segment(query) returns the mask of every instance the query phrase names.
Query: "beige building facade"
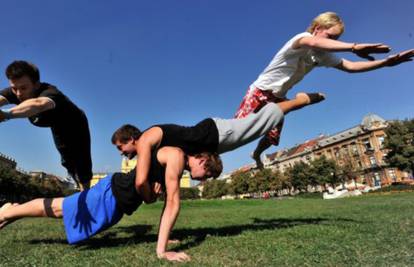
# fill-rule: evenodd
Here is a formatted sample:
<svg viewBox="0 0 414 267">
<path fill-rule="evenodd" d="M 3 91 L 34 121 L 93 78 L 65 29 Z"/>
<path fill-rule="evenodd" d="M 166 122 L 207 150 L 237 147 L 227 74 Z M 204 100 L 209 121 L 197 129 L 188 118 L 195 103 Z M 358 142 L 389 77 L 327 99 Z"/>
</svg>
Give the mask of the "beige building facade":
<svg viewBox="0 0 414 267">
<path fill-rule="evenodd" d="M 394 182 L 400 182 L 408 179 L 410 174 L 388 166 L 385 160 L 387 151 L 383 146 L 385 138 L 385 129 L 388 125 L 386 121 L 377 115 L 373 114 L 369 114 L 363 118 L 360 125 L 342 131 L 330 136 L 317 138 L 306 142 L 291 149 L 279 151 L 274 154 L 266 156 L 265 163 L 265 167 L 284 172 L 286 168 L 291 167 L 297 162 L 302 161 L 307 163 L 312 160 L 318 157 L 324 156 L 335 161 L 340 166 L 350 166 L 356 182 L 374 186 L 388 185 Z"/>
</svg>

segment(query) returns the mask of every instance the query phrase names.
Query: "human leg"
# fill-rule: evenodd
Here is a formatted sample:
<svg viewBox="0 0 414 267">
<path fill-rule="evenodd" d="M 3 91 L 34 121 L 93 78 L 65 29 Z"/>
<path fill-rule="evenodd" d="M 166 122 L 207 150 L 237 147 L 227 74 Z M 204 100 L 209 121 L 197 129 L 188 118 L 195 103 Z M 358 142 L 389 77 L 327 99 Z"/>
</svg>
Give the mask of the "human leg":
<svg viewBox="0 0 414 267">
<path fill-rule="evenodd" d="M 300 109 L 308 105 L 315 104 L 324 100 L 325 99 L 325 95 L 320 93 L 307 93 L 299 92 L 301 93 L 297 93 L 295 98 L 290 100 L 279 102 L 277 104 L 281 109 L 285 115 L 291 111 Z"/>
<path fill-rule="evenodd" d="M 252 113 L 243 118 L 231 119 L 214 119 L 218 131 L 219 137 L 218 152 L 222 153 L 233 150 L 257 139 L 265 135 L 274 128 L 277 128 L 283 120 L 283 113 L 276 103 L 270 103 L 266 105 L 256 113 Z M 260 144 L 262 148 L 266 144 L 262 140 Z M 269 147 L 271 143 L 264 149 Z"/>
<path fill-rule="evenodd" d="M 14 204 L 8 203 L 4 204 L 0 211 L 0 229 L 10 223 L 22 218 L 27 217 L 41 217 L 62 218 L 62 208 L 63 198 L 40 198 L 21 204 Z"/>
<path fill-rule="evenodd" d="M 56 147 L 60 154 L 61 158 L 61 163 L 66 169 L 69 175 L 78 185 L 81 190 L 82 191 L 89 188 L 92 177 L 91 143 L 89 127 L 87 119 L 85 115 L 79 118 L 75 127 L 73 126 L 65 128 L 59 127 L 51 128 L 54 142 Z"/>
</svg>

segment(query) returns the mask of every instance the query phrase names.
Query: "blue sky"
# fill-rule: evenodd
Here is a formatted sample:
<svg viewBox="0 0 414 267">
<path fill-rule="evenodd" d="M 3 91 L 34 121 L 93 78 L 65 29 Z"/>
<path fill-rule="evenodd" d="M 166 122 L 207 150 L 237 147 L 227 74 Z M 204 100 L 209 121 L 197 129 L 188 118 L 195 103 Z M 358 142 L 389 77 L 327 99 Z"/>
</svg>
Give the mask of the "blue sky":
<svg viewBox="0 0 414 267">
<path fill-rule="evenodd" d="M 302 1 L 298 2 L 278 1 L 213 0 L 205 1 L 192 0 L 116 1 L 83 0 L 61 1 L 26 1 L 9 1 L 2 3 L 0 57 L 0 70 L 4 70 L 11 61 L 21 59 L 33 62 L 40 68 L 42 81 L 54 84 L 86 112 L 89 119 L 92 139 L 92 158 L 95 172 L 119 171 L 120 167 L 120 156 L 109 141 L 114 130 L 124 123 L 132 123 L 143 129 L 157 123 L 172 123 L 191 125 L 207 117 L 232 118 L 247 89 L 286 41 L 294 35 L 305 30 L 312 19 L 321 12 L 336 11 L 344 20 L 346 28 L 341 40 L 352 42 L 382 42 L 391 46 L 394 52 L 414 48 L 414 21 L 412 16 L 413 0 L 381 1 Z M 375 113 L 386 119 L 403 119 L 414 115 L 413 103 L 414 62 L 361 74 L 348 74 L 335 69 L 319 68 L 312 71 L 304 80 L 291 90 L 288 96 L 293 97 L 298 91 L 324 91 L 329 99 L 321 104 L 289 114 L 286 120 L 280 146 L 269 149 L 268 153 L 303 142 L 322 133 L 331 134 L 358 124 L 367 113 Z M 59 155 L 54 146 L 49 129 L 33 127 L 25 118 L 0 124 L 0 152 L 14 158 L 20 168 L 27 170 L 42 170 L 64 176 L 66 171 L 60 164 Z M 251 162 L 249 155 L 257 143 L 253 143 L 235 151 L 223 154 L 226 172 Z M 338 54 L 352 61 L 358 59 L 349 53 Z M 9 86 L 4 74 L 0 80 L 1 88 Z"/>
</svg>

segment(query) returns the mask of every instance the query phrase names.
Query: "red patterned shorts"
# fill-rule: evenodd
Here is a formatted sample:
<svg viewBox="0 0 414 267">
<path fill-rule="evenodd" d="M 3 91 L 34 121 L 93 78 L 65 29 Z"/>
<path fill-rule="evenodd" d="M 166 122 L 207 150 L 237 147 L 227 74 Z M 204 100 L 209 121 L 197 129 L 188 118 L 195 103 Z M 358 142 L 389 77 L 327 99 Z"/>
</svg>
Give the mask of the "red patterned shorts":
<svg viewBox="0 0 414 267">
<path fill-rule="evenodd" d="M 277 103 L 286 100 L 285 98 L 281 98 L 277 97 L 269 90 L 265 91 L 266 90 L 261 90 L 251 85 L 248 90 L 239 107 L 235 115 L 235 118 L 243 118 L 251 113 L 255 113 L 268 103 L 272 102 Z M 269 131 L 265 136 L 272 145 L 279 145 L 280 136 L 282 129 L 284 120 L 282 120 L 277 126 Z"/>
</svg>

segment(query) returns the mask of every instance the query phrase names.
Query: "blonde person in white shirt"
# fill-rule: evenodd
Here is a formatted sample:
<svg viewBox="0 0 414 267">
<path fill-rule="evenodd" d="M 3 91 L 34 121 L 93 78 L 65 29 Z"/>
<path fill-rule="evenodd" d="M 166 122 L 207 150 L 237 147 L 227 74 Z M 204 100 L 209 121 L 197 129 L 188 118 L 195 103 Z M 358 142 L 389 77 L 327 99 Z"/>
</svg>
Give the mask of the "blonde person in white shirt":
<svg viewBox="0 0 414 267">
<path fill-rule="evenodd" d="M 235 116 L 237 118 L 242 118 L 261 109 L 266 104 L 270 102 L 277 103 L 286 99 L 287 92 L 315 67 L 323 66 L 326 67 L 333 67 L 340 70 L 352 73 L 369 71 L 380 68 L 394 66 L 404 62 L 411 61 L 414 54 L 414 49 L 408 50 L 402 52 L 388 57 L 384 59 L 376 60 L 369 54 L 374 53 L 387 53 L 391 50 L 389 46 L 379 43 L 367 43 L 345 42 L 337 40 L 344 31 L 344 24 L 338 15 L 332 12 L 326 12 L 317 16 L 312 22 L 307 31 L 296 35 L 285 44 L 278 52 L 267 67 L 249 87 L 247 92 Z M 258 169 L 263 167 L 260 156 L 263 152 L 272 145 L 278 145 L 283 122 L 281 121 L 278 126 L 269 131 L 259 142 L 252 156 L 255 159 Z M 336 57 L 332 52 L 351 52 L 369 61 L 352 61 L 345 59 Z"/>
</svg>

